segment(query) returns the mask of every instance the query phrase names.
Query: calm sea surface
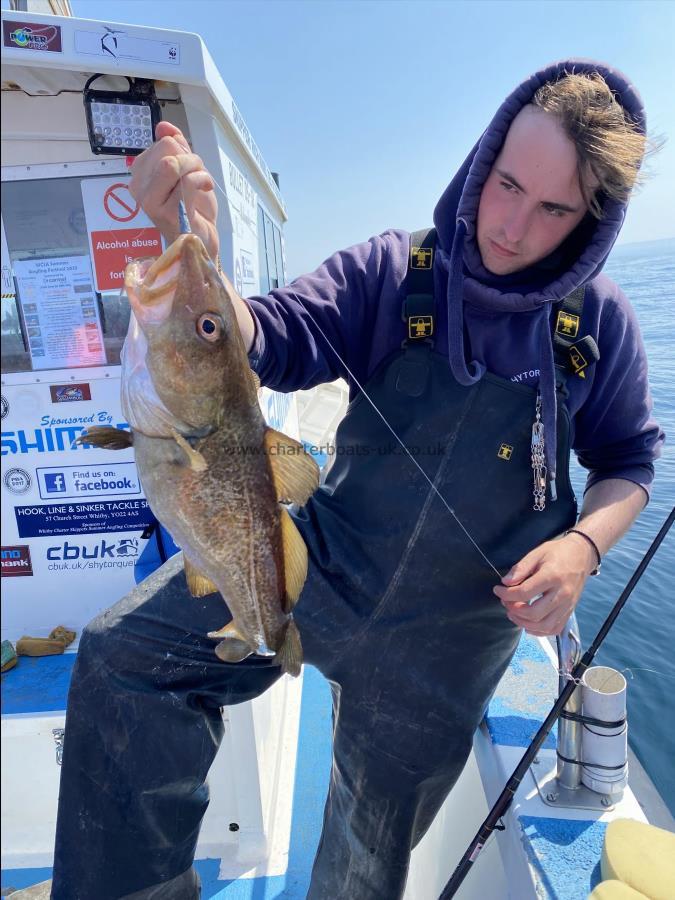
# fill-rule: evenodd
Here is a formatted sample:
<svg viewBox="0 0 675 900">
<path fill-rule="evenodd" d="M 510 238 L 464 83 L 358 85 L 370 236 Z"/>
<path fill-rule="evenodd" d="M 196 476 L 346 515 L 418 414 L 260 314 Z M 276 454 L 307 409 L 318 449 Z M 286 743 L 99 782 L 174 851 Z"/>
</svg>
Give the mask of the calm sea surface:
<svg viewBox="0 0 675 900">
<path fill-rule="evenodd" d="M 658 460 L 651 502 L 625 537 L 606 555 L 599 578 L 590 579 L 577 610 L 584 648 L 588 647 L 675 502 L 675 240 L 627 245 L 614 250 L 604 271 L 621 286 L 636 310 L 647 351 L 655 416 L 668 436 L 662 457 Z M 675 815 L 675 527 L 663 542 L 595 658 L 595 664 L 607 665 L 624 672 L 628 682 L 628 707 L 629 739 L 632 747 L 671 810 Z M 581 499 L 586 472 L 574 461 L 571 474 L 577 495 Z"/>
</svg>

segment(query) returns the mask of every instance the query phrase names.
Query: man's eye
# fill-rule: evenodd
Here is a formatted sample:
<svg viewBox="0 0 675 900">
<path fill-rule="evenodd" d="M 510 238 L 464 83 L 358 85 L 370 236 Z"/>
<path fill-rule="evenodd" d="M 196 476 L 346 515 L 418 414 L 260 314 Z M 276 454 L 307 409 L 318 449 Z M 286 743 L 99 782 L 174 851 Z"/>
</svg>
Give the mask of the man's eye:
<svg viewBox="0 0 675 900">
<path fill-rule="evenodd" d="M 555 207 L 544 206 L 545 211 L 554 217 L 560 218 L 565 216 L 565 211 Z"/>
<path fill-rule="evenodd" d="M 514 192 L 516 190 L 515 186 L 510 183 L 503 181 L 499 183 L 504 189 L 510 192 Z"/>
</svg>

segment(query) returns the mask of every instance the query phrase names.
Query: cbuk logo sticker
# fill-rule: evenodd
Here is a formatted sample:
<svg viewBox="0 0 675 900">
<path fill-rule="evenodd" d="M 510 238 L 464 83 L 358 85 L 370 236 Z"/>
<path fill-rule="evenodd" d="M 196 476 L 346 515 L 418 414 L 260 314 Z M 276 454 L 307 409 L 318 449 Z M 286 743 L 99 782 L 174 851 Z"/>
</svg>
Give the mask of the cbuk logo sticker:
<svg viewBox="0 0 675 900">
<path fill-rule="evenodd" d="M 132 567 L 139 554 L 139 538 L 130 538 L 113 542 L 103 539 L 93 546 L 73 543 L 67 540 L 63 544 L 52 546 L 47 549 L 46 557 L 49 563 L 48 567 L 49 571 L 64 570 L 83 570 Z"/>
</svg>

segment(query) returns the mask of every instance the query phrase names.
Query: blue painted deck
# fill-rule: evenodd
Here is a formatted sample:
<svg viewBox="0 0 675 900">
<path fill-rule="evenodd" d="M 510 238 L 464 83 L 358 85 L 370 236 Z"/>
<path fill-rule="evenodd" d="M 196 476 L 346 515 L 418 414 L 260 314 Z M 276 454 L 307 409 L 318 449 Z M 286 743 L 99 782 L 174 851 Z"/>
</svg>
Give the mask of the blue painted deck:
<svg viewBox="0 0 675 900">
<path fill-rule="evenodd" d="M 541 816 L 517 815 L 522 846 L 533 869 L 539 896 L 553 900 L 584 900 L 600 880 L 599 864 L 607 823 L 594 820 L 574 820 L 561 818 L 562 811 L 552 809 L 541 803 Z M 488 707 L 486 722 L 494 748 L 505 747 L 526 749 L 549 712 L 557 696 L 557 677 L 550 659 L 537 639 L 523 634 L 517 650 Z M 541 750 L 556 750 L 557 726 L 553 726 Z"/>
<path fill-rule="evenodd" d="M 299 738 L 294 789 L 288 869 L 283 875 L 231 881 L 218 881 L 219 859 L 198 860 L 195 864 L 202 881 L 202 900 L 268 900 L 273 897 L 300 900 L 307 894 L 313 860 L 321 830 L 323 806 L 328 786 L 331 762 L 331 699 L 328 684 L 316 669 L 305 665 L 301 705 Z M 56 711 L 64 709 L 75 653 L 61 656 L 36 659 L 20 658 L 16 668 L 3 675 L 3 714 Z M 2 871 L 2 887 L 22 888 L 51 878 L 51 868 L 38 869 L 8 869 Z"/>
<path fill-rule="evenodd" d="M 29 714 L 64 711 L 73 667 L 76 657 L 76 653 L 66 653 L 61 655 L 36 658 L 20 656 L 16 666 L 2 675 L 2 714 Z"/>
</svg>

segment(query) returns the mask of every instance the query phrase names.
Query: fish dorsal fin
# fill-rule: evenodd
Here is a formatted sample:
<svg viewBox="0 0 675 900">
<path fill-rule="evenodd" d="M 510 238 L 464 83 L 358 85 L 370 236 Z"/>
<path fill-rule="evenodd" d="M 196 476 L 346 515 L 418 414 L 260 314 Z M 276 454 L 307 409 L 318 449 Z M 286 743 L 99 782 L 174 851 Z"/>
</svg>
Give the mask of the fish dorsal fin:
<svg viewBox="0 0 675 900">
<path fill-rule="evenodd" d="M 203 575 L 184 555 L 184 566 L 188 587 L 192 596 L 198 598 L 206 596 L 213 593 L 217 593 L 218 589 L 208 577 Z"/>
<path fill-rule="evenodd" d="M 298 600 L 307 576 L 308 560 L 306 545 L 296 525 L 286 509 L 282 507 L 280 520 L 284 561 L 285 583 L 285 596 L 281 603 L 284 613 L 290 613 Z"/>
<path fill-rule="evenodd" d="M 265 433 L 264 440 L 265 449 L 270 464 L 278 499 L 283 502 L 290 502 L 303 506 L 319 485 L 319 467 L 313 458 L 305 450 L 301 443 L 274 429 L 268 428 Z"/>
<path fill-rule="evenodd" d="M 80 444 L 89 444 L 99 448 L 112 450 L 127 449 L 133 445 L 133 435 L 127 430 L 106 426 L 93 426 L 88 429 L 76 439 L 75 443 Z"/>
</svg>

